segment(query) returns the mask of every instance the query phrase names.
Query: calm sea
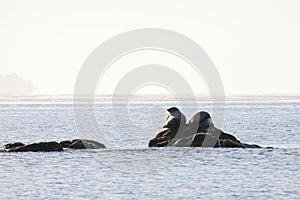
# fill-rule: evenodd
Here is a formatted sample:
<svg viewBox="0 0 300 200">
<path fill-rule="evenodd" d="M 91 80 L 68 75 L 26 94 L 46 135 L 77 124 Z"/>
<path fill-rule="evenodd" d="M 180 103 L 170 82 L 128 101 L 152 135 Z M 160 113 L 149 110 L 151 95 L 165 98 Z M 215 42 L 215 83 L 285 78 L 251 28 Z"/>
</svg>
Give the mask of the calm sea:
<svg viewBox="0 0 300 200">
<path fill-rule="evenodd" d="M 197 106 L 188 104 L 176 105 L 172 102 L 158 103 L 130 103 L 123 112 L 124 106 L 120 105 L 114 105 L 114 111 L 109 103 L 96 103 L 94 112 L 98 127 L 90 127 L 94 125 L 86 118 L 82 118 L 79 127 L 78 121 L 74 120 L 73 107 L 71 103 L 0 103 L 0 145 L 15 141 L 27 143 L 42 141 L 58 141 L 67 139 L 80 138 L 93 139 L 103 143 L 109 148 L 102 150 L 67 150 L 63 152 L 50 152 L 46 153 L 38 152 L 10 153 L 0 152 L 0 199 L 12 199 L 16 198 L 35 199 L 210 199 L 266 199 L 300 199 L 300 101 L 230 101 L 226 103 L 224 123 L 218 125 L 223 130 L 234 135 L 243 142 L 276 147 L 272 149 L 225 149 L 195 148 L 147 148 L 148 140 L 157 133 L 167 117 L 166 108 L 172 106 L 177 106 L 183 109 L 188 118 L 198 110 Z M 202 110 L 213 111 L 212 103 L 202 102 L 198 105 Z M 216 113 L 212 113 L 213 117 L 217 118 Z"/>
</svg>

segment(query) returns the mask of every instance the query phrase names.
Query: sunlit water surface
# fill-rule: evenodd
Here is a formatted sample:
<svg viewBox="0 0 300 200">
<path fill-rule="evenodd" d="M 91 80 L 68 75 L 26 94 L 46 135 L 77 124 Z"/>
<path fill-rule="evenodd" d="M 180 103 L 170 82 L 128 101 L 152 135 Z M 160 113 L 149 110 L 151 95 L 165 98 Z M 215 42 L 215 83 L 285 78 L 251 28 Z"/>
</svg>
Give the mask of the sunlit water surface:
<svg viewBox="0 0 300 200">
<path fill-rule="evenodd" d="M 84 128 L 85 132 L 78 133 L 73 114 L 73 104 L 0 104 L 0 145 L 15 141 L 27 143 L 42 141 L 57 141 L 76 138 L 82 138 L 93 139 L 104 143 L 109 148 L 102 150 L 66 150 L 62 152 L 50 152 L 46 153 L 38 152 L 10 153 L 0 152 L 1 163 L 0 168 L 0 199 L 26 198 L 51 199 L 162 199 L 192 199 L 196 198 L 211 199 L 231 198 L 242 199 L 264 198 L 281 199 L 299 199 L 300 193 L 300 102 L 226 102 L 226 114 L 224 124 L 218 124 L 225 131 L 233 134 L 243 142 L 276 147 L 272 149 L 221 149 L 199 148 L 147 148 L 148 140 L 159 131 L 167 115 L 165 108 L 175 105 L 171 103 L 138 103 L 130 104 L 127 112 L 113 113 L 110 104 L 100 103 L 95 105 L 95 114 L 99 127 L 90 127 L 88 119 Z M 181 106 L 188 118 L 196 111 L 194 105 L 186 104 Z M 212 112 L 212 105 L 206 101 L 198 105 L 201 109 Z"/>
</svg>

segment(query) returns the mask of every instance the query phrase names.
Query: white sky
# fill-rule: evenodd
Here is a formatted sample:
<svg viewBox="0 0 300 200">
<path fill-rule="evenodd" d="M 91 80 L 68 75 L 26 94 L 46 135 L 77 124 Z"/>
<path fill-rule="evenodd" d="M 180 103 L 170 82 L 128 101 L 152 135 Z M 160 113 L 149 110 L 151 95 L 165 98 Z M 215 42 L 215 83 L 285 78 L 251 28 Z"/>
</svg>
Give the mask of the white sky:
<svg viewBox="0 0 300 200">
<path fill-rule="evenodd" d="M 204 1 L 196 0 L 191 1 L 159 0 L 145 1 L 141 0 L 77 1 L 50 1 L 32 0 L 22 1 L 0 0 L 0 75 L 15 73 L 27 80 L 33 82 L 38 89 L 34 94 L 71 94 L 78 73 L 83 62 L 92 51 L 103 42 L 113 36 L 129 30 L 141 28 L 161 28 L 173 30 L 183 34 L 195 41 L 206 51 L 215 64 L 223 81 L 226 94 L 253 94 L 257 95 L 266 94 L 300 94 L 300 11 L 300 0 L 209 0 Z M 110 93 L 117 82 L 128 69 L 138 65 L 152 63 L 161 64 L 166 63 L 183 74 L 194 85 L 193 89 L 198 93 L 207 93 L 205 86 L 193 75 L 192 71 L 186 70 L 185 63 L 180 61 L 176 62 L 171 56 L 157 53 L 141 54 L 133 55 L 118 61 L 107 76 L 105 84 L 104 93 Z M 128 66 L 121 69 L 117 66 Z"/>
</svg>

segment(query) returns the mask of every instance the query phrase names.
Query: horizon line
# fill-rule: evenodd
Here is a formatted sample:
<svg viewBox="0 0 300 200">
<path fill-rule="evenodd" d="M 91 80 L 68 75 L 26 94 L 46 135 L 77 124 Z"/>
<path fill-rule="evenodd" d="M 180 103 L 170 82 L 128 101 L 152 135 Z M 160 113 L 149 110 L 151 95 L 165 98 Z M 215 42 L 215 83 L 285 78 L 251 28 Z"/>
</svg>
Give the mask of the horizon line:
<svg viewBox="0 0 300 200">
<path fill-rule="evenodd" d="M 208 95 L 199 94 L 194 96 L 192 95 L 180 95 L 175 96 L 170 94 L 137 94 L 133 95 L 115 95 L 116 101 L 122 103 L 127 102 L 175 102 L 179 100 L 179 99 L 184 100 L 187 102 L 191 101 L 195 97 L 197 101 L 214 101 L 218 102 L 235 101 L 296 101 L 300 101 L 300 95 L 280 95 L 276 94 L 270 95 L 228 95 L 224 97 L 212 97 Z M 64 94 L 66 95 L 40 95 L 18 96 L 0 96 L 0 104 L 7 103 L 80 103 L 89 103 L 93 102 L 98 103 L 102 103 L 109 102 L 113 100 L 114 95 L 109 94 L 103 95 L 94 95 L 91 102 L 91 96 L 81 95 L 76 98 L 74 102 L 74 95 Z"/>
</svg>

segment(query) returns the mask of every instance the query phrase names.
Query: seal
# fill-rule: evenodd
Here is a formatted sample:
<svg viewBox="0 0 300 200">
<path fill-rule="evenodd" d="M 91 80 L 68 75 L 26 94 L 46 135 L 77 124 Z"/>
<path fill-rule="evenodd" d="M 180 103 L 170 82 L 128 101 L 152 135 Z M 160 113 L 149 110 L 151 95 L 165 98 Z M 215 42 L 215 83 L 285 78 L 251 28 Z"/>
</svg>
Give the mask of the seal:
<svg viewBox="0 0 300 200">
<path fill-rule="evenodd" d="M 161 147 L 173 144 L 178 138 L 178 137 L 182 135 L 186 126 L 186 118 L 184 114 L 177 108 L 176 107 L 172 107 L 166 110 L 170 113 L 166 120 L 165 124 L 163 126 L 164 130 L 160 131 L 155 137 L 156 138 L 151 139 L 148 144 L 149 147 Z"/>
<path fill-rule="evenodd" d="M 180 129 L 178 128 L 183 128 L 186 124 L 186 118 L 184 114 L 177 108 L 175 107 L 172 107 L 167 109 L 168 113 L 169 111 L 169 116 L 168 116 L 164 125 L 163 128 L 168 128 L 172 130 L 177 132 Z"/>
<path fill-rule="evenodd" d="M 194 114 L 189 121 L 188 126 L 191 128 L 189 129 L 197 130 L 197 133 L 203 132 L 207 132 L 210 126 L 213 126 L 212 120 L 210 115 L 208 112 L 204 111 L 201 111 Z"/>
<path fill-rule="evenodd" d="M 214 123 L 212 121 L 210 114 L 205 111 L 202 111 L 195 113 L 190 120 L 188 126 L 190 131 L 191 130 L 197 130 L 197 133 L 206 133 L 208 132 L 212 134 L 213 136 L 223 140 L 225 139 L 234 141 L 239 143 L 240 141 L 234 136 L 230 134 L 226 133 L 219 129 L 215 127 Z"/>
</svg>

